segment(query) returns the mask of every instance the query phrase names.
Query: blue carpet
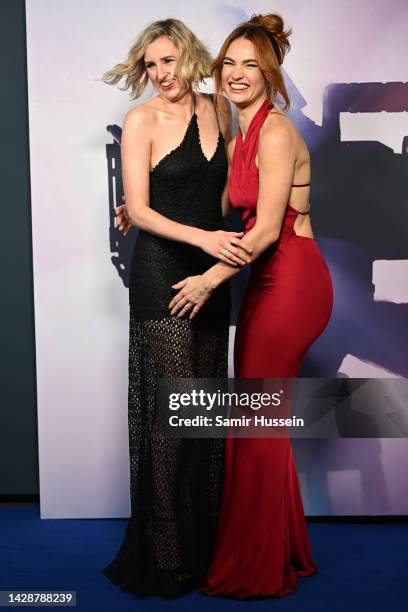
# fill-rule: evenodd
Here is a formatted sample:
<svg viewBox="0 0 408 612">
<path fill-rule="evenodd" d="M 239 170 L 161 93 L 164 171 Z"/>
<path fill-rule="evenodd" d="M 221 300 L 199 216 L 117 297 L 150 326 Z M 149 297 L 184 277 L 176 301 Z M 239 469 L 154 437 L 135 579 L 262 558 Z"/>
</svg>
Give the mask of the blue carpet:
<svg viewBox="0 0 408 612">
<path fill-rule="evenodd" d="M 158 598 L 139 599 L 114 586 L 100 572 L 103 566 L 111 561 L 121 541 L 127 520 L 41 520 L 37 505 L 7 505 L 0 506 L 0 590 L 77 590 L 77 609 L 84 611 L 93 610 L 114 612 L 170 610 L 221 611 L 250 610 L 256 612 L 264 610 L 310 612 L 350 612 L 365 609 L 371 612 L 396 612 L 408 610 L 405 591 L 408 578 L 408 527 L 407 523 L 385 524 L 308 523 L 314 554 L 320 570 L 314 576 L 299 578 L 297 592 L 286 597 L 244 602 L 203 596 L 196 592 L 175 600 L 162 600 Z"/>
</svg>

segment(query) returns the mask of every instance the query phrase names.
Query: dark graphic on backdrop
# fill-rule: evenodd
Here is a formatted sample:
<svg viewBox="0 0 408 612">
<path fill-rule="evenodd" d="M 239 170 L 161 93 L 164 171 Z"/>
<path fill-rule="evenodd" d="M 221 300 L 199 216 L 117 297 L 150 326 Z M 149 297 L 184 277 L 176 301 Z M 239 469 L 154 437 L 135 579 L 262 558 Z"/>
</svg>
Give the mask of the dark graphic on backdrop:
<svg viewBox="0 0 408 612">
<path fill-rule="evenodd" d="M 350 355 L 401 376 L 408 376 L 406 349 L 408 342 L 408 305 L 382 301 L 375 302 L 372 280 L 373 262 L 380 259 L 391 260 L 408 260 L 408 245 L 405 234 L 408 223 L 408 211 L 405 200 L 405 186 L 408 169 L 408 134 L 401 134 L 401 153 L 396 153 L 389 147 L 378 141 L 341 141 L 340 126 L 340 113 L 345 113 L 408 112 L 408 83 L 341 83 L 328 85 L 324 91 L 323 122 L 321 128 L 302 113 L 306 102 L 289 77 L 285 75 L 292 106 L 288 114 L 303 135 L 312 155 L 312 177 L 311 200 L 313 228 L 319 245 L 330 268 L 334 286 L 334 310 L 329 326 L 312 348 L 304 362 L 301 375 L 335 377 L 345 357 Z M 129 271 L 132 249 L 138 232 L 134 228 L 126 238 L 116 227 L 113 207 L 121 204 L 123 191 L 120 152 L 121 127 L 110 124 L 107 129 L 114 141 L 106 146 L 108 169 L 109 213 L 109 230 L 111 261 L 125 287 L 129 287 Z M 232 282 L 233 305 L 230 324 L 235 324 L 240 300 L 244 292 L 247 276 L 244 271 Z M 229 219 L 228 229 L 241 229 L 240 221 L 234 210 Z"/>
</svg>

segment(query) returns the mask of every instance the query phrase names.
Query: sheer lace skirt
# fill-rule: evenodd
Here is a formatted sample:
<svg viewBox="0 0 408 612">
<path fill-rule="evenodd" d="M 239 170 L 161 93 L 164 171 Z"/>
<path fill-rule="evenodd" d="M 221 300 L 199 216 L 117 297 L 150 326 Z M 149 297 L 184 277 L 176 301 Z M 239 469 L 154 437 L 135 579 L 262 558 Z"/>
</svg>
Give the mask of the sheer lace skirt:
<svg viewBox="0 0 408 612">
<path fill-rule="evenodd" d="M 130 311 L 128 420 L 129 436 L 131 515 L 123 542 L 115 558 L 103 571 L 110 580 L 126 590 L 139 595 L 161 595 L 165 597 L 176 597 L 199 586 L 208 568 L 215 539 L 216 525 L 221 499 L 223 475 L 223 439 L 199 439 L 165 438 L 157 424 L 156 388 L 158 378 L 227 377 L 228 331 L 228 319 L 223 316 L 217 320 L 206 318 L 186 319 L 164 318 L 157 320 L 140 321 L 131 306 Z"/>
</svg>

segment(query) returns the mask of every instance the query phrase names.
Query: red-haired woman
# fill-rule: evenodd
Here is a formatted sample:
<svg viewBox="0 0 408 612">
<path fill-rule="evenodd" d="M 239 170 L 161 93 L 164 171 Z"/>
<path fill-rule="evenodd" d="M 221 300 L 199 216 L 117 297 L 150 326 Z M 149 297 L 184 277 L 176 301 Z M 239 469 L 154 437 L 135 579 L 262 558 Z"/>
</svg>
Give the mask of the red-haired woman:
<svg viewBox="0 0 408 612">
<path fill-rule="evenodd" d="M 289 44 L 290 29 L 285 31 L 281 17 L 277 15 L 256 16 L 236 28 L 226 39 L 214 64 L 214 72 L 218 93 L 222 90 L 236 107 L 240 129 L 228 148 L 231 161 L 229 196 L 231 205 L 241 213 L 246 232 L 242 242 L 253 249 L 250 281 L 240 311 L 235 340 L 235 377 L 240 378 L 296 377 L 305 353 L 327 325 L 332 311 L 332 285 L 329 271 L 313 236 L 309 209 L 310 157 L 304 140 L 286 115 L 274 106 L 278 93 L 285 101 L 284 112 L 290 104 L 280 68 Z M 227 438 L 224 491 L 215 552 L 202 592 L 208 595 L 223 595 L 241 599 L 260 596 L 283 596 L 296 590 L 296 576 L 315 574 L 317 567 L 310 547 L 292 448 L 288 438 Z M 240 271 L 220 261 L 202 275 L 186 278 L 178 284 L 179 292 L 169 304 L 172 314 L 195 316 L 215 288 Z"/>
</svg>

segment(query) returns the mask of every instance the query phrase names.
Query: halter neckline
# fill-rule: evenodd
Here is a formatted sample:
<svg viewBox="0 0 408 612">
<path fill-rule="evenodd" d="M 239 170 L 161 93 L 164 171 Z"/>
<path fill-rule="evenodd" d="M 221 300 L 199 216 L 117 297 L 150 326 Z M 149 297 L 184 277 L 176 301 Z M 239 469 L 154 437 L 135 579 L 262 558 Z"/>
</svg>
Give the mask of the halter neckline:
<svg viewBox="0 0 408 612">
<path fill-rule="evenodd" d="M 262 126 L 266 118 L 270 111 L 274 106 L 271 101 L 267 98 L 260 106 L 252 118 L 250 122 L 244 140 L 242 137 L 242 132 L 240 127 L 238 132 L 240 144 L 244 149 L 250 147 L 251 141 L 250 137 L 254 131 L 258 131 L 257 137 L 259 137 L 259 133 Z M 310 182 L 302 184 L 292 184 L 291 187 L 304 187 L 312 185 Z"/>
<path fill-rule="evenodd" d="M 247 141 L 248 135 L 253 131 L 256 121 L 261 114 L 265 114 L 265 117 L 268 113 L 270 108 L 273 108 L 273 105 L 267 97 L 255 113 L 250 121 L 244 140 L 240 126 L 239 129 L 240 138 L 243 145 Z M 267 112 L 265 113 L 266 108 Z M 263 120 L 260 121 L 263 123 Z"/>
<path fill-rule="evenodd" d="M 194 92 L 193 95 L 193 112 L 188 123 L 183 137 L 180 143 L 164 155 L 154 166 L 150 168 L 150 176 L 161 166 L 163 162 L 177 153 L 185 146 L 190 136 L 191 129 L 195 127 L 196 137 L 200 152 L 204 160 L 209 164 L 214 160 L 219 150 L 224 137 L 218 120 L 218 116 L 215 110 L 218 127 L 218 135 L 215 150 L 209 159 L 205 154 L 202 147 L 201 138 L 198 122 L 198 118 L 195 111 L 196 105 Z"/>
</svg>

